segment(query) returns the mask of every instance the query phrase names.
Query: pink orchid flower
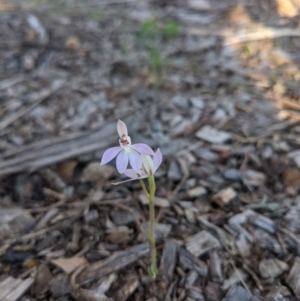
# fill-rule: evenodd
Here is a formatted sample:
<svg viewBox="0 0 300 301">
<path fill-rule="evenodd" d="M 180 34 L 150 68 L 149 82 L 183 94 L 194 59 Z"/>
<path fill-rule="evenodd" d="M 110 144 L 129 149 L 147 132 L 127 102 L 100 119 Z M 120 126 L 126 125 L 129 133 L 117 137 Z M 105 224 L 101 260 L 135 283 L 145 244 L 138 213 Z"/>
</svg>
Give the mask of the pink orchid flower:
<svg viewBox="0 0 300 301">
<path fill-rule="evenodd" d="M 162 162 L 162 154 L 159 148 L 154 155 L 152 160 L 151 156 L 147 155 L 141 155 L 142 161 L 143 162 L 142 166 L 138 172 L 132 169 L 126 169 L 124 173 L 126 175 L 131 179 L 115 183 L 111 183 L 114 185 L 117 185 L 122 183 L 140 179 L 148 178 L 148 177 L 153 175 L 161 164 Z"/>
<path fill-rule="evenodd" d="M 116 166 L 119 173 L 124 174 L 129 162 L 133 170 L 137 172 L 141 169 L 143 164 L 142 160 L 141 155 L 154 155 L 153 150 L 146 144 L 141 143 L 137 144 L 131 144 L 131 139 L 128 135 L 126 124 L 120 120 L 119 120 L 117 124 L 117 130 L 120 138 L 119 141 L 120 147 L 114 147 L 110 148 L 104 152 L 100 165 L 103 165 L 109 162 L 117 156 L 116 161 Z"/>
</svg>

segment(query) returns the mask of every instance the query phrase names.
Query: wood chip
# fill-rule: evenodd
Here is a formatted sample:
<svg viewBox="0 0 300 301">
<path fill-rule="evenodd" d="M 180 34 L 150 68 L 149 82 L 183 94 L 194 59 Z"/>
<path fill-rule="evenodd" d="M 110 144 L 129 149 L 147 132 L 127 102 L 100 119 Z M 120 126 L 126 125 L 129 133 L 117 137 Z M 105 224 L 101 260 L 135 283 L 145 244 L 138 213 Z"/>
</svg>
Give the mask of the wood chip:
<svg viewBox="0 0 300 301">
<path fill-rule="evenodd" d="M 16 301 L 25 294 L 27 290 L 31 287 L 34 282 L 34 277 L 31 277 L 24 280 L 14 278 L 10 276 L 0 282 L 0 300 L 7 301 Z"/>
<path fill-rule="evenodd" d="M 178 243 L 177 243 L 173 241 L 166 241 L 164 247 L 160 265 L 160 274 L 163 278 L 166 283 L 168 284 L 172 281 L 174 273 L 174 269 L 176 264 L 177 253 L 178 249 Z"/>
<path fill-rule="evenodd" d="M 207 193 L 207 191 L 204 187 L 200 186 L 198 187 L 196 187 L 187 191 L 188 196 L 192 198 L 197 197 L 199 197 Z"/>
<path fill-rule="evenodd" d="M 190 286 L 194 285 L 199 278 L 199 274 L 195 271 L 190 271 L 187 276 L 186 281 L 186 286 Z"/>
<path fill-rule="evenodd" d="M 60 211 L 56 208 L 51 208 L 53 209 L 48 210 L 45 214 L 39 221 L 35 228 L 35 231 L 41 230 L 41 229 L 45 228 L 49 221 L 56 216 L 59 212 Z"/>
<path fill-rule="evenodd" d="M 52 259 L 51 262 L 52 263 L 62 269 L 65 273 L 69 274 L 71 273 L 79 267 L 84 265 L 88 263 L 86 259 L 77 255 L 74 256 L 70 258 L 64 258 Z"/>
<path fill-rule="evenodd" d="M 237 214 L 230 218 L 228 222 L 231 228 L 245 236 L 249 242 L 253 242 L 253 238 L 251 234 L 246 230 L 244 228 L 242 225 L 251 217 L 256 214 L 254 212 L 250 210 L 249 210 L 244 211 L 244 212 Z"/>
<path fill-rule="evenodd" d="M 107 276 L 103 277 L 94 285 L 93 286 L 93 291 L 95 291 L 99 293 L 104 294 L 109 290 L 113 283 L 114 283 L 117 281 L 118 277 L 117 273 L 112 273 Z"/>
<path fill-rule="evenodd" d="M 220 285 L 221 284 L 209 281 L 208 280 L 206 287 L 205 285 L 204 293 L 205 291 L 206 300 L 215 301 L 220 301 L 223 295 L 222 291 L 221 290 Z"/>
<path fill-rule="evenodd" d="M 159 197 L 155 197 L 154 200 L 154 205 L 158 207 L 165 208 L 171 207 L 170 206 L 170 201 L 168 199 Z M 139 195 L 139 200 L 143 206 L 144 205 L 149 206 L 149 202 L 148 197 L 144 194 L 143 193 Z"/>
<path fill-rule="evenodd" d="M 135 222 L 135 218 L 134 217 L 131 213 L 127 211 L 122 209 L 117 208 L 112 210 L 111 215 L 112 220 L 117 226 L 128 225 L 131 223 Z M 140 218 L 140 214 L 136 208 L 131 208 L 134 214 L 138 219 Z"/>
<path fill-rule="evenodd" d="M 216 282 L 221 282 L 223 281 L 223 277 L 222 264 L 221 258 L 216 250 L 213 250 L 209 252 L 210 258 L 210 262 L 209 267 L 210 275 L 213 281 Z"/>
<path fill-rule="evenodd" d="M 186 291 L 187 296 L 188 296 L 193 299 L 191 300 L 196 300 L 205 301 L 205 296 L 204 298 L 203 292 L 201 288 L 202 287 L 196 286 L 190 286 L 186 289 L 187 293 Z"/>
<path fill-rule="evenodd" d="M 227 290 L 235 284 L 242 282 L 242 283 L 247 279 L 248 275 L 242 270 L 238 268 L 236 268 L 232 273 L 229 278 L 225 280 L 222 286 L 222 290 Z M 239 300 L 243 300 L 245 299 L 241 299 Z"/>
<path fill-rule="evenodd" d="M 288 264 L 276 258 L 272 259 L 264 259 L 259 263 L 259 267 L 260 273 L 263 278 L 269 278 L 273 279 L 280 275 L 289 269 L 289 268 Z"/>
<path fill-rule="evenodd" d="M 39 171 L 44 181 L 45 181 L 49 188 L 53 189 L 55 191 L 60 192 L 64 192 L 66 185 L 58 175 L 57 173 L 48 168 L 44 168 Z"/>
<path fill-rule="evenodd" d="M 295 17 L 298 13 L 298 9 L 297 8 L 291 0 L 276 0 L 277 12 L 280 16 L 284 17 L 291 18 Z"/>
<path fill-rule="evenodd" d="M 147 256 L 150 252 L 149 243 L 143 243 L 138 245 L 131 247 L 123 251 L 117 252 L 105 259 L 98 262 L 92 264 L 86 268 L 78 275 L 77 280 L 78 284 L 85 284 L 97 279 L 101 278 L 101 277 L 114 272 L 118 271 L 123 268 L 127 266 L 132 264 L 142 257 Z"/>
<path fill-rule="evenodd" d="M 59 273 L 61 274 L 57 274 L 52 280 L 50 284 L 50 292 L 52 293 L 53 297 L 57 298 L 69 294 L 71 291 L 71 286 L 69 282 L 69 277 L 68 275 L 64 273 Z"/>
<path fill-rule="evenodd" d="M 187 250 L 183 249 L 185 248 L 180 248 L 179 255 L 179 262 L 184 268 L 197 271 L 200 276 L 206 277 L 207 275 L 207 267 L 204 262 L 200 260 Z"/>
<path fill-rule="evenodd" d="M 243 183 L 247 186 L 254 186 L 256 187 L 264 185 L 266 181 L 266 176 L 264 173 L 253 170 L 247 170 L 242 173 L 242 179 Z"/>
<path fill-rule="evenodd" d="M 72 295 L 75 299 L 77 301 L 116 301 L 112 299 L 107 297 L 107 296 L 100 293 L 78 287 L 72 290 Z M 66 298 L 62 297 L 62 300 L 70 300 L 68 299 L 64 299 Z"/>
<path fill-rule="evenodd" d="M 83 182 L 91 182 L 96 183 L 96 182 L 110 179 L 114 174 L 115 173 L 115 169 L 113 166 L 105 165 L 100 166 L 99 162 L 90 162 L 83 171 L 81 178 L 80 176 L 80 181 Z"/>
<path fill-rule="evenodd" d="M 116 294 L 114 294 L 112 295 L 112 299 L 116 301 L 124 301 L 128 300 L 128 299 L 138 287 L 140 283 L 137 275 L 131 275 L 126 277 L 125 284 L 124 283 L 119 286 L 118 286 Z"/>
<path fill-rule="evenodd" d="M 281 256 L 284 252 L 282 245 L 279 242 L 273 235 L 271 235 L 265 231 L 260 229 L 256 229 L 251 233 L 253 233 L 255 241 L 260 245 L 260 248 L 268 250 L 277 254 L 281 254 Z"/>
<path fill-rule="evenodd" d="M 110 145 L 114 140 L 115 127 L 115 123 L 109 123 L 104 125 L 99 129 L 83 133 L 70 134 L 63 137 L 53 138 L 30 144 L 21 148 L 19 147 L 0 156 L 0 165 L 1 173 L 0 177 L 3 177 L 9 174 L 16 173 L 22 171 L 33 170 L 70 159 L 74 157 L 103 149 Z"/>
<path fill-rule="evenodd" d="M 118 227 L 111 229 L 106 230 L 106 239 L 110 242 L 114 244 L 120 244 L 127 243 L 132 239 L 133 229 L 131 229 L 126 226 L 118 226 Z"/>
<path fill-rule="evenodd" d="M 0 240 L 4 239 L 7 235 L 24 233 L 32 227 L 35 223 L 35 219 L 25 210 L 24 210 L 17 208 L 1 208 L 0 213 Z"/>
<path fill-rule="evenodd" d="M 229 204 L 232 200 L 236 198 L 237 194 L 237 193 L 231 186 L 220 191 L 212 197 L 212 201 L 213 199 L 218 205 L 222 207 L 223 206 Z"/>
<path fill-rule="evenodd" d="M 188 6 L 192 9 L 198 10 L 201 11 L 208 11 L 212 9 L 211 4 L 210 5 L 209 1 L 203 0 L 189 0 L 188 2 Z M 193 96 L 192 100 L 194 98 Z M 203 105 L 204 107 L 204 104 Z"/>
<path fill-rule="evenodd" d="M 163 224 L 159 223 L 155 223 L 154 225 L 154 229 L 155 239 L 158 241 L 162 241 L 166 239 L 171 231 L 172 227 L 171 225 Z M 139 239 L 142 241 L 144 241 L 148 239 L 147 235 L 149 231 L 149 226 L 151 225 L 147 222 L 142 224 L 143 233 L 140 234 Z"/>
<path fill-rule="evenodd" d="M 95 209 L 91 209 L 93 210 L 89 210 L 84 216 L 84 219 L 85 223 L 92 223 L 98 220 L 99 218 L 99 214 L 97 210 Z"/>
<path fill-rule="evenodd" d="M 236 238 L 235 244 L 239 253 L 240 253 L 241 257 L 245 258 L 250 256 L 251 254 L 251 245 L 246 238 L 245 235 L 241 234 L 240 234 L 237 239 Z"/>
<path fill-rule="evenodd" d="M 258 299 L 242 287 L 238 285 L 239 286 L 234 286 L 230 289 L 226 295 L 222 300 L 223 301 L 259 301 Z"/>
<path fill-rule="evenodd" d="M 201 256 L 206 253 L 212 249 L 220 247 L 220 244 L 218 239 L 208 232 L 204 230 L 186 239 L 185 243 L 187 248 L 191 253 L 197 257 Z"/>
<path fill-rule="evenodd" d="M 40 91 L 39 94 L 34 97 L 29 105 L 18 112 L 16 112 L 7 117 L 3 120 L 0 123 L 0 130 L 2 130 L 8 126 L 27 113 L 58 90 L 65 84 L 65 80 L 63 79 L 58 79 L 54 81 L 53 82 L 50 88 L 46 88 Z"/>
<path fill-rule="evenodd" d="M 300 167 L 300 150 L 296 150 L 291 152 L 288 154 L 288 157 L 292 158 L 294 160 L 298 167 Z"/>
<path fill-rule="evenodd" d="M 286 279 L 286 283 L 291 287 L 298 299 L 299 297 L 300 299 L 300 258 L 298 257 L 296 257 L 293 264 L 291 269 Z"/>
<path fill-rule="evenodd" d="M 274 221 L 269 218 L 266 217 L 262 215 L 256 214 L 258 215 L 253 216 L 249 218 L 249 222 L 254 225 L 261 228 L 262 229 L 272 234 L 276 233 L 276 230 Z"/>
<path fill-rule="evenodd" d="M 234 239 L 234 236 L 230 234 L 221 228 L 208 221 L 208 220 L 202 217 L 198 217 L 198 220 L 204 228 L 205 229 L 211 232 L 216 236 L 217 236 L 223 246 L 232 248 L 232 243 Z"/>
<path fill-rule="evenodd" d="M 196 137 L 208 142 L 217 144 L 221 144 L 227 141 L 231 138 L 231 134 L 227 132 L 223 131 L 220 131 L 208 125 L 204 125 L 196 134 Z"/>
<path fill-rule="evenodd" d="M 50 283 L 52 279 L 53 278 L 51 273 L 46 264 L 40 264 L 37 269 L 37 272 L 34 284 L 31 289 L 31 292 L 36 295 L 39 296 L 41 296 L 47 292 L 50 286 Z"/>
</svg>

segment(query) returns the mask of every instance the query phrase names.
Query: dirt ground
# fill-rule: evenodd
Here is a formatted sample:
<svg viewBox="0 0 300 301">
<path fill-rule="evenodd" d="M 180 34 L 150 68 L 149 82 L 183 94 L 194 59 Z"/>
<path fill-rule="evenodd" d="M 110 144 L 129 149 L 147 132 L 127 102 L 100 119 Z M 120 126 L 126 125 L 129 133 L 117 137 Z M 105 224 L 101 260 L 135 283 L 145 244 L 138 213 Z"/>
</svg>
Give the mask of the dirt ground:
<svg viewBox="0 0 300 301">
<path fill-rule="evenodd" d="M 70 300 L 115 301 L 197 301 L 293 301 L 300 300 L 300 85 L 300 22 L 300 2 L 296 0 L 188 0 L 124 0 L 98 1 L 21 0 L 10 2 L 0 1 L 0 301 Z M 114 162 L 104 166 L 99 165 L 104 150 L 119 143 L 115 124 L 119 118 L 126 123 L 133 143 L 147 143 L 154 149 L 160 148 L 164 161 L 155 175 L 157 181 L 155 234 L 158 244 L 159 276 L 154 280 L 147 275 L 150 249 L 147 240 L 149 212 L 148 202 L 137 181 L 114 186 L 110 183 L 127 178 L 118 174 Z"/>
</svg>

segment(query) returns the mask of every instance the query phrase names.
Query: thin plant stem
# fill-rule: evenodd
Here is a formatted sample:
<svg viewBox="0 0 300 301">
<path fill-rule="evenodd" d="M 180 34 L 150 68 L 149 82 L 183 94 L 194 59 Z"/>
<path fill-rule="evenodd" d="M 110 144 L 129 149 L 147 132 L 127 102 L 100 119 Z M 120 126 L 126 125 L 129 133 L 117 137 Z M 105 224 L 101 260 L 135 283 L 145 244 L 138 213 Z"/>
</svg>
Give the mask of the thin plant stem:
<svg viewBox="0 0 300 301">
<path fill-rule="evenodd" d="M 149 177 L 148 176 L 148 180 L 150 192 L 148 198 L 149 196 L 149 214 L 150 218 L 149 235 L 149 240 L 151 251 L 151 264 L 148 271 L 150 276 L 154 278 L 155 278 L 158 272 L 157 265 L 156 260 L 157 262 L 156 249 L 156 245 L 154 228 L 155 218 L 154 203 L 154 199 L 156 188 L 155 180 L 153 175 Z"/>
<path fill-rule="evenodd" d="M 139 181 L 144 193 L 145 193 L 148 198 L 149 198 L 149 192 L 148 192 L 144 182 L 143 179 L 139 179 Z"/>
</svg>

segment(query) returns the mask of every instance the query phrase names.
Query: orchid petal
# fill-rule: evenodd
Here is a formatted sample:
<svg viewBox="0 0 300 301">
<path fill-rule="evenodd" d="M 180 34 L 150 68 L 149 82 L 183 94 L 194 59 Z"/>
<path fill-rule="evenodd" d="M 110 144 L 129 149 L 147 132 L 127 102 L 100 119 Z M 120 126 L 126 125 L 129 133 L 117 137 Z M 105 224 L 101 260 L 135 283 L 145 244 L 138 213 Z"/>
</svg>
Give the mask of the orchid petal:
<svg viewBox="0 0 300 301">
<path fill-rule="evenodd" d="M 139 177 L 137 173 L 132 169 L 126 169 L 124 173 L 124 174 L 133 179 L 137 179 Z"/>
<path fill-rule="evenodd" d="M 143 162 L 143 166 L 145 170 L 148 175 L 153 175 L 154 171 L 154 164 L 152 158 L 148 155 L 141 155 L 142 160 Z"/>
<path fill-rule="evenodd" d="M 105 151 L 102 157 L 100 165 L 103 165 L 109 162 L 117 156 L 118 154 L 122 149 L 121 147 L 112 147 L 114 148 L 110 148 Z"/>
<path fill-rule="evenodd" d="M 123 174 L 126 169 L 128 165 L 128 154 L 123 150 L 122 150 L 117 157 L 116 162 L 116 166 L 119 173 Z"/>
<path fill-rule="evenodd" d="M 134 171 L 138 172 L 141 168 L 142 166 L 142 162 L 141 155 L 136 151 L 132 149 L 131 150 L 128 154 L 129 158 L 129 160 L 130 164 Z"/>
<path fill-rule="evenodd" d="M 122 138 L 124 134 L 127 138 L 128 134 L 127 127 L 125 123 L 123 121 L 119 120 L 118 121 L 117 126 L 117 130 L 120 138 L 122 139 Z"/>
<path fill-rule="evenodd" d="M 134 149 L 141 154 L 148 155 L 154 155 L 154 153 L 152 149 L 146 144 L 142 143 L 137 143 L 139 144 L 135 144 L 131 146 Z"/>
<path fill-rule="evenodd" d="M 154 168 L 154 172 L 156 171 L 161 164 L 162 162 L 162 154 L 160 150 L 161 149 L 157 149 L 157 150 L 153 158 Z"/>
</svg>

